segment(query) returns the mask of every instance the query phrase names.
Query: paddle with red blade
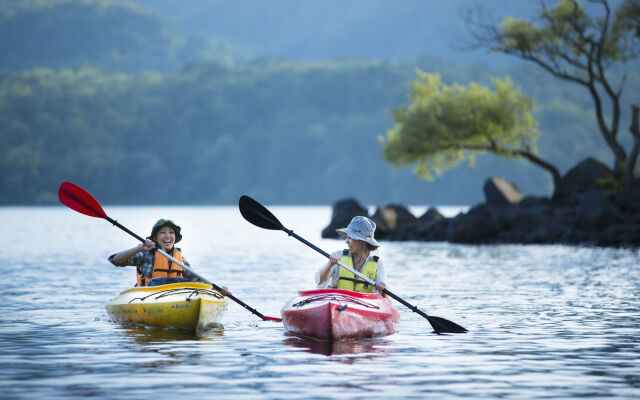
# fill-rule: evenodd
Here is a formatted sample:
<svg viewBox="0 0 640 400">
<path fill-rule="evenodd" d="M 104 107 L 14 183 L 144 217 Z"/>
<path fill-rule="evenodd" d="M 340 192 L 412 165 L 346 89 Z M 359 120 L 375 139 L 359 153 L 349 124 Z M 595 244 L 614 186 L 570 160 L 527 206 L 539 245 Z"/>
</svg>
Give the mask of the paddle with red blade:
<svg viewBox="0 0 640 400">
<path fill-rule="evenodd" d="M 261 228 L 272 230 L 282 230 L 326 257 L 330 259 L 330 254 L 319 248 L 285 227 L 280 222 L 269 210 L 255 200 L 250 197 L 245 195 L 239 199 L 239 208 L 242 215 L 247 221 Z M 383 292 L 418 314 L 427 319 L 437 334 L 446 333 L 462 333 L 467 332 L 467 329 L 453 322 L 443 318 L 428 315 L 398 296 L 386 289 Z M 342 263 L 338 263 L 343 267 L 367 281 L 374 286 L 376 283 L 364 275 Z"/>
<path fill-rule="evenodd" d="M 104 219 L 121 229 L 138 240 L 144 243 L 145 239 L 134 233 L 107 215 L 99 204 L 90 194 L 80 187 L 70 182 L 65 182 L 60 185 L 58 194 L 60 201 L 68 207 L 80 213 L 93 217 Z M 202 281 L 211 285 L 216 291 L 223 291 L 220 287 L 205 278 L 183 263 L 174 258 L 157 246 L 156 251 L 165 257 L 191 273 Z M 226 296 L 257 316 L 263 320 L 282 322 L 280 318 L 265 316 L 230 294 Z"/>
</svg>

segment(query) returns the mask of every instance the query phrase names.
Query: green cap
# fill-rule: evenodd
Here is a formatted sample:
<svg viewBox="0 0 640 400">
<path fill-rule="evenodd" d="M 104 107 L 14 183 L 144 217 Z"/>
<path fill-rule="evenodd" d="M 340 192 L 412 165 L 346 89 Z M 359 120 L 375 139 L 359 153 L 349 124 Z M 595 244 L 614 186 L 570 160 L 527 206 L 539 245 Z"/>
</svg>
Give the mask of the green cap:
<svg viewBox="0 0 640 400">
<path fill-rule="evenodd" d="M 150 236 L 152 239 L 157 232 L 160 229 L 165 226 L 171 227 L 174 230 L 176 238 L 175 243 L 178 243 L 182 239 L 181 230 L 180 226 L 176 225 L 173 221 L 166 219 L 159 219 L 153 226 L 152 231 Z"/>
</svg>

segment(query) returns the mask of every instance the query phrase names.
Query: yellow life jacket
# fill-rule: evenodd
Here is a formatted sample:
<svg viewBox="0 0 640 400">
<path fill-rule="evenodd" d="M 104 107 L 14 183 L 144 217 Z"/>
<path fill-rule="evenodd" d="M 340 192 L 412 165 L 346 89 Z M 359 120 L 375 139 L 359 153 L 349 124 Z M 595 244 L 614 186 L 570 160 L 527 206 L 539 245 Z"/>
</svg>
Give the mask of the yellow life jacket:
<svg viewBox="0 0 640 400">
<path fill-rule="evenodd" d="M 365 293 L 373 293 L 373 287 L 367 282 L 358 277 L 353 273 L 342 267 L 340 267 L 339 272 L 337 288 L 340 289 L 350 290 Z M 377 270 L 377 263 L 379 259 L 378 256 L 372 256 L 367 259 L 361 271 L 358 271 L 370 279 L 375 282 Z M 344 250 L 341 260 L 344 264 L 354 269 L 352 257 L 348 250 Z"/>
<path fill-rule="evenodd" d="M 154 258 L 154 265 L 151 278 L 168 277 L 181 277 L 183 274 L 183 268 L 169 260 L 157 251 Z M 140 269 L 137 269 L 137 285 L 138 287 L 147 285 L 149 278 L 140 273 Z M 180 248 L 174 248 L 173 254 L 168 253 L 182 263 L 183 261 Z"/>
</svg>

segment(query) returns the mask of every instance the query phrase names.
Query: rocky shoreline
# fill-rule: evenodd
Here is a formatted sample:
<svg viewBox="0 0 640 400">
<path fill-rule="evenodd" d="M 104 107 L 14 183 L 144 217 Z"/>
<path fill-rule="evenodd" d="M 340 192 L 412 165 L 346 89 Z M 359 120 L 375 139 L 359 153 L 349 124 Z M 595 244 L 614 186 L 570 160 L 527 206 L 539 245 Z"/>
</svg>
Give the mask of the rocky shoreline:
<svg viewBox="0 0 640 400">
<path fill-rule="evenodd" d="M 354 215 L 367 215 L 377 224 L 376 239 L 395 241 L 441 241 L 470 244 L 496 244 L 501 243 L 589 245 L 611 247 L 640 247 L 640 186 L 630 187 L 613 191 L 602 190 L 602 183 L 613 176 L 607 167 L 593 159 L 587 159 L 568 172 L 563 178 L 562 189 L 552 197 L 523 197 L 515 185 L 497 177 L 486 179 L 484 186 L 485 202 L 472 207 L 469 211 L 450 218 L 444 217 L 436 208 L 431 208 L 417 218 L 405 206 L 395 204 L 378 207 L 373 215 L 368 215 L 368 211 L 354 199 L 344 199 L 334 203 L 331 223 L 322 231 L 322 237 L 329 238 L 338 237 L 335 229 L 347 226 Z"/>
</svg>

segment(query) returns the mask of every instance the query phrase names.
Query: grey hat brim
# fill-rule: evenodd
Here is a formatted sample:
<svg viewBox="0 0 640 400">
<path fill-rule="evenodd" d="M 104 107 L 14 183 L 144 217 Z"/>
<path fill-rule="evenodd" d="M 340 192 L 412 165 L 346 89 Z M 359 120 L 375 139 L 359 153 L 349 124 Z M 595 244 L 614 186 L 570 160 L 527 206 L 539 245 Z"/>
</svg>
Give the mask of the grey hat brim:
<svg viewBox="0 0 640 400">
<path fill-rule="evenodd" d="M 379 247 L 380 245 L 374 238 L 370 238 L 363 235 L 348 228 L 343 228 L 339 229 L 335 229 L 341 236 L 345 237 L 347 236 L 353 239 L 363 241 L 368 243 L 374 246 Z"/>
</svg>

